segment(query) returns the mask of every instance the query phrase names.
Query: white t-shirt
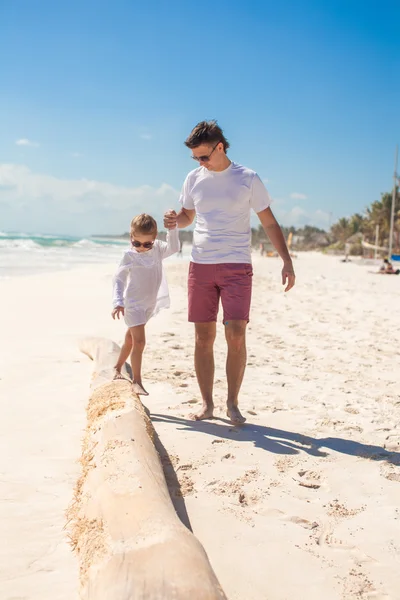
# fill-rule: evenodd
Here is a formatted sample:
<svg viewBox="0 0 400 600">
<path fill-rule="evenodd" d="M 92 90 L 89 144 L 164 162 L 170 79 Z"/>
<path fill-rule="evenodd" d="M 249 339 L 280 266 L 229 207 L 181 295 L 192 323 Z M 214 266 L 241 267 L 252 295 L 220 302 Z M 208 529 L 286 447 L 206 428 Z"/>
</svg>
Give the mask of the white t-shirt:
<svg viewBox="0 0 400 600">
<path fill-rule="evenodd" d="M 196 211 L 196 224 L 194 229 L 192 255 L 191 260 L 196 263 L 210 264 L 233 263 L 251 263 L 251 232 L 250 219 L 251 209 L 258 213 L 269 207 L 271 202 L 268 192 L 256 172 L 232 162 L 227 169 L 221 172 L 210 171 L 203 167 L 199 167 L 188 174 L 183 186 L 180 199 L 183 208 Z"/>
<path fill-rule="evenodd" d="M 163 308 L 168 308 L 170 303 L 167 282 L 162 264 L 163 260 L 179 251 L 180 247 L 178 229 L 168 230 L 166 243 L 156 239 L 152 249 L 146 252 L 140 253 L 134 248 L 130 248 L 125 252 L 113 281 L 113 307 L 121 306 L 125 308 L 125 322 L 128 327 L 132 327 L 146 323 L 151 317 L 156 315 Z"/>
</svg>

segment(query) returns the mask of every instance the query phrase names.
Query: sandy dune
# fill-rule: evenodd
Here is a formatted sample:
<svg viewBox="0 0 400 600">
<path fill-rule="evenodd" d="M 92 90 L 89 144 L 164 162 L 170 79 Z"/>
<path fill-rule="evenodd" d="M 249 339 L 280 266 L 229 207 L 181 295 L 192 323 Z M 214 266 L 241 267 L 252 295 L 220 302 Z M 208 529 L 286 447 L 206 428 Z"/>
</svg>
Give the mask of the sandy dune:
<svg viewBox="0 0 400 600">
<path fill-rule="evenodd" d="M 169 468 L 171 490 L 178 511 L 205 546 L 215 570 L 230 600 L 309 600 L 400 599 L 400 393 L 399 372 L 400 346 L 399 277 L 371 276 L 369 268 L 310 253 L 297 258 L 298 287 L 286 296 L 280 289 L 278 260 L 255 257 L 254 302 L 248 337 L 249 357 L 240 405 L 249 422 L 242 428 L 234 427 L 224 419 L 225 379 L 223 326 L 218 327 L 215 398 L 218 418 L 211 422 L 195 423 L 187 418 L 200 401 L 192 365 L 193 329 L 186 321 L 186 263 L 168 263 L 172 308 L 149 323 L 145 368 L 150 395 L 147 404 L 162 443 L 180 481 L 178 486 Z M 77 597 L 77 567 L 62 530 L 76 475 L 91 366 L 87 358 L 78 354 L 76 340 L 80 335 L 102 335 L 121 341 L 125 327 L 109 318 L 112 264 L 2 282 L 0 323 L 1 339 L 0 388 L 3 409 L 0 424 L 0 584 L 2 600 L 70 600 Z"/>
</svg>

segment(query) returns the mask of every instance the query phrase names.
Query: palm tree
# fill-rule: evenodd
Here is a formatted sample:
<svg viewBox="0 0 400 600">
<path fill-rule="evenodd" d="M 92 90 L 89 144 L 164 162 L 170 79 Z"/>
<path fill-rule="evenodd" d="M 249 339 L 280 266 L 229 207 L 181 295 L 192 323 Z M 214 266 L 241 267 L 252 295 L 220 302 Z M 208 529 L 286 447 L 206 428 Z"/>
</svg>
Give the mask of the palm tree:
<svg viewBox="0 0 400 600">
<path fill-rule="evenodd" d="M 331 227 L 331 235 L 335 240 L 343 243 L 351 236 L 353 232 L 351 227 L 350 220 L 344 217 L 341 217 L 338 222 Z"/>
<path fill-rule="evenodd" d="M 375 233 L 375 229 L 376 225 L 379 225 L 379 229 L 381 241 L 385 244 L 388 243 L 390 228 L 392 196 L 389 192 L 381 195 L 381 200 L 373 202 L 371 206 L 367 208 L 366 213 L 365 231 L 364 232 L 371 241 L 373 240 Z M 400 222 L 398 212 L 396 210 L 395 227 L 394 227 L 397 232 Z"/>
</svg>

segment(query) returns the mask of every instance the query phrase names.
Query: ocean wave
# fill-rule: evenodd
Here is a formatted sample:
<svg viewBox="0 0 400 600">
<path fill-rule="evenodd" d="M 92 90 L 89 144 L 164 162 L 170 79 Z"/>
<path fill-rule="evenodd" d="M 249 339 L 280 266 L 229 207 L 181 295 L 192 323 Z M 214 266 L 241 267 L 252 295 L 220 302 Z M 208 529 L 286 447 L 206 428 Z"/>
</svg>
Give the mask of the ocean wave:
<svg viewBox="0 0 400 600">
<path fill-rule="evenodd" d="M 18 232 L 0 232 L 0 249 L 33 250 L 52 251 L 71 250 L 88 252 L 100 249 L 104 251 L 117 249 L 128 244 L 127 240 L 121 239 L 121 240 L 110 238 L 90 238 L 74 236 L 35 233 L 29 234 Z"/>
<path fill-rule="evenodd" d="M 33 240 L 28 238 L 12 239 L 8 238 L 0 238 L 0 248 L 13 249 L 20 248 L 18 249 L 33 250 L 38 250 L 42 249 L 41 245 L 37 243 Z"/>
<path fill-rule="evenodd" d="M 95 241 L 84 238 L 72 244 L 72 247 L 83 248 L 91 248 L 101 246 L 101 244 L 96 242 Z"/>
</svg>

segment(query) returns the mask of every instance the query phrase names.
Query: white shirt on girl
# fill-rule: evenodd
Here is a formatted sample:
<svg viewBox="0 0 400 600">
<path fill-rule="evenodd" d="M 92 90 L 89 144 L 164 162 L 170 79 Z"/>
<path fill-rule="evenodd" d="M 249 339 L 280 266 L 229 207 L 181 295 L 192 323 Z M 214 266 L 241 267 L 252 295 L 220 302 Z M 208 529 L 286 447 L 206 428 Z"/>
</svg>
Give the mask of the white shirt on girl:
<svg viewBox="0 0 400 600">
<path fill-rule="evenodd" d="M 133 247 L 125 252 L 113 281 L 113 308 L 120 306 L 124 307 L 124 317 L 126 325 L 130 327 L 145 324 L 163 308 L 169 308 L 170 304 L 169 292 L 162 261 L 180 250 L 179 235 L 177 228 L 167 232 L 167 238 L 166 242 L 156 239 L 152 249 L 145 252 L 139 252 Z"/>
</svg>

